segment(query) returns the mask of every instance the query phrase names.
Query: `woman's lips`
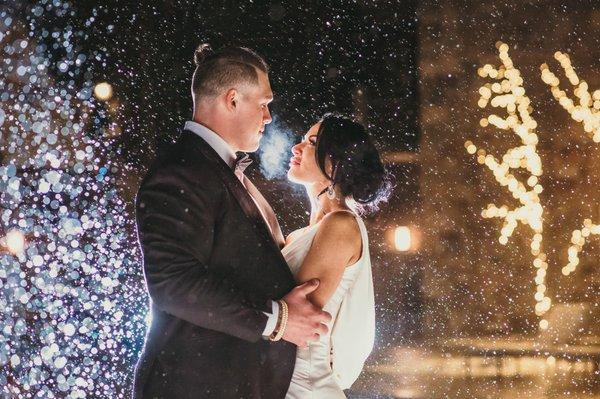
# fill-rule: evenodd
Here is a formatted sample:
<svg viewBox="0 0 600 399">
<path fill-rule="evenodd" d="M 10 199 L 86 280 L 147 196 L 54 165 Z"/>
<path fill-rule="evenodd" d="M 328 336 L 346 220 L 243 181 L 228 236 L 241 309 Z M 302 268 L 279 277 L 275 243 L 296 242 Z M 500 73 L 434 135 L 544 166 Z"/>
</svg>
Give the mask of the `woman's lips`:
<svg viewBox="0 0 600 399">
<path fill-rule="evenodd" d="M 296 165 L 300 165 L 300 162 L 295 158 L 291 158 L 289 164 L 291 166 Z"/>
</svg>

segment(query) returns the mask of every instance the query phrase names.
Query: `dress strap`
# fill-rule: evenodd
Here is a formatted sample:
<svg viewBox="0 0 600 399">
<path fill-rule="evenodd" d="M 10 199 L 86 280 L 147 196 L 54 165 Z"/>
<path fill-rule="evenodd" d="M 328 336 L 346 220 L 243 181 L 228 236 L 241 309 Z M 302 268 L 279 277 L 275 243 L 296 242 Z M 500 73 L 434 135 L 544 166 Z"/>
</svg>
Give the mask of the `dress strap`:
<svg viewBox="0 0 600 399">
<path fill-rule="evenodd" d="M 362 249 L 360 259 L 364 259 L 365 257 L 369 257 L 368 237 L 368 233 L 365 225 L 364 222 L 361 217 L 355 214 L 354 215 L 355 217 L 359 226 L 360 231 L 361 233 Z"/>
<path fill-rule="evenodd" d="M 365 225 L 361 218 L 355 215 L 361 231 L 363 246 L 361 257 L 358 262 L 358 268 L 356 277 L 343 299 L 331 332 L 331 345 L 333 350 L 332 365 L 334 376 L 339 386 L 343 389 L 348 389 L 358 377 L 374 345 L 375 335 L 375 306 L 371 265 L 368 246 L 368 237 Z"/>
</svg>

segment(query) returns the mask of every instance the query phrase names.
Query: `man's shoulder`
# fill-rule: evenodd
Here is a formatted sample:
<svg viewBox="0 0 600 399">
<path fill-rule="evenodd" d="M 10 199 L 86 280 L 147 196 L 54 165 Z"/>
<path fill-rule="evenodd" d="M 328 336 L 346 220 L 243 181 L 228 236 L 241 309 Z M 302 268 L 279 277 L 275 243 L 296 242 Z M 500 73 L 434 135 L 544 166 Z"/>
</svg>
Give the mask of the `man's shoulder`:
<svg viewBox="0 0 600 399">
<path fill-rule="evenodd" d="M 218 182 L 217 165 L 200 150 L 202 143 L 197 142 L 200 138 L 195 138 L 183 134 L 178 140 L 162 147 L 149 168 L 143 181 L 142 186 L 146 183 L 158 180 L 182 180 L 197 184 L 209 184 Z"/>
<path fill-rule="evenodd" d="M 184 167 L 191 167 L 210 163 L 204 148 L 208 145 L 199 137 L 188 131 L 183 131 L 179 137 L 174 141 L 162 145 L 157 152 L 157 155 L 152 166 L 160 164 L 168 165 L 172 164 Z"/>
</svg>

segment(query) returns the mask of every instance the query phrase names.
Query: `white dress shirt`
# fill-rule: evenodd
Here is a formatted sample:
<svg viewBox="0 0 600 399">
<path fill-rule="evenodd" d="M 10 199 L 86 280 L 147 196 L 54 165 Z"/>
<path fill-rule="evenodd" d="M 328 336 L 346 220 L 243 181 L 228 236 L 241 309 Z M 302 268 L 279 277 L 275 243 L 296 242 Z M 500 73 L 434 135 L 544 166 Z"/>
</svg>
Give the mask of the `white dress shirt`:
<svg viewBox="0 0 600 399">
<path fill-rule="evenodd" d="M 196 134 L 209 144 L 218 155 L 232 168 L 234 167 L 236 159 L 236 154 L 228 143 L 219 135 L 203 125 L 200 124 L 193 121 L 186 121 L 184 128 Z M 275 328 L 279 314 L 279 306 L 276 301 L 271 301 L 272 313 L 262 312 L 269 317 L 262 336 L 267 337 L 272 334 Z M 261 210 L 261 215 L 264 215 Z M 257 201 L 253 198 L 255 202 Z"/>
</svg>

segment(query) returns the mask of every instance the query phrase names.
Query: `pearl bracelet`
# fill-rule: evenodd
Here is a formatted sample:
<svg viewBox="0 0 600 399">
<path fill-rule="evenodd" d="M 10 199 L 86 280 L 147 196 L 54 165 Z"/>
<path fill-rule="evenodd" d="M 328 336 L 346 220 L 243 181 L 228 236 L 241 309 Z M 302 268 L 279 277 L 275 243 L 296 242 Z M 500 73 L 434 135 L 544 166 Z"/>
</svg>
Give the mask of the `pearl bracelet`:
<svg viewBox="0 0 600 399">
<path fill-rule="evenodd" d="M 279 328 L 268 338 L 272 341 L 279 341 L 283 337 L 287 323 L 289 314 L 288 311 L 288 306 L 286 302 L 282 300 L 277 300 L 280 307 L 279 322 Z"/>
</svg>

